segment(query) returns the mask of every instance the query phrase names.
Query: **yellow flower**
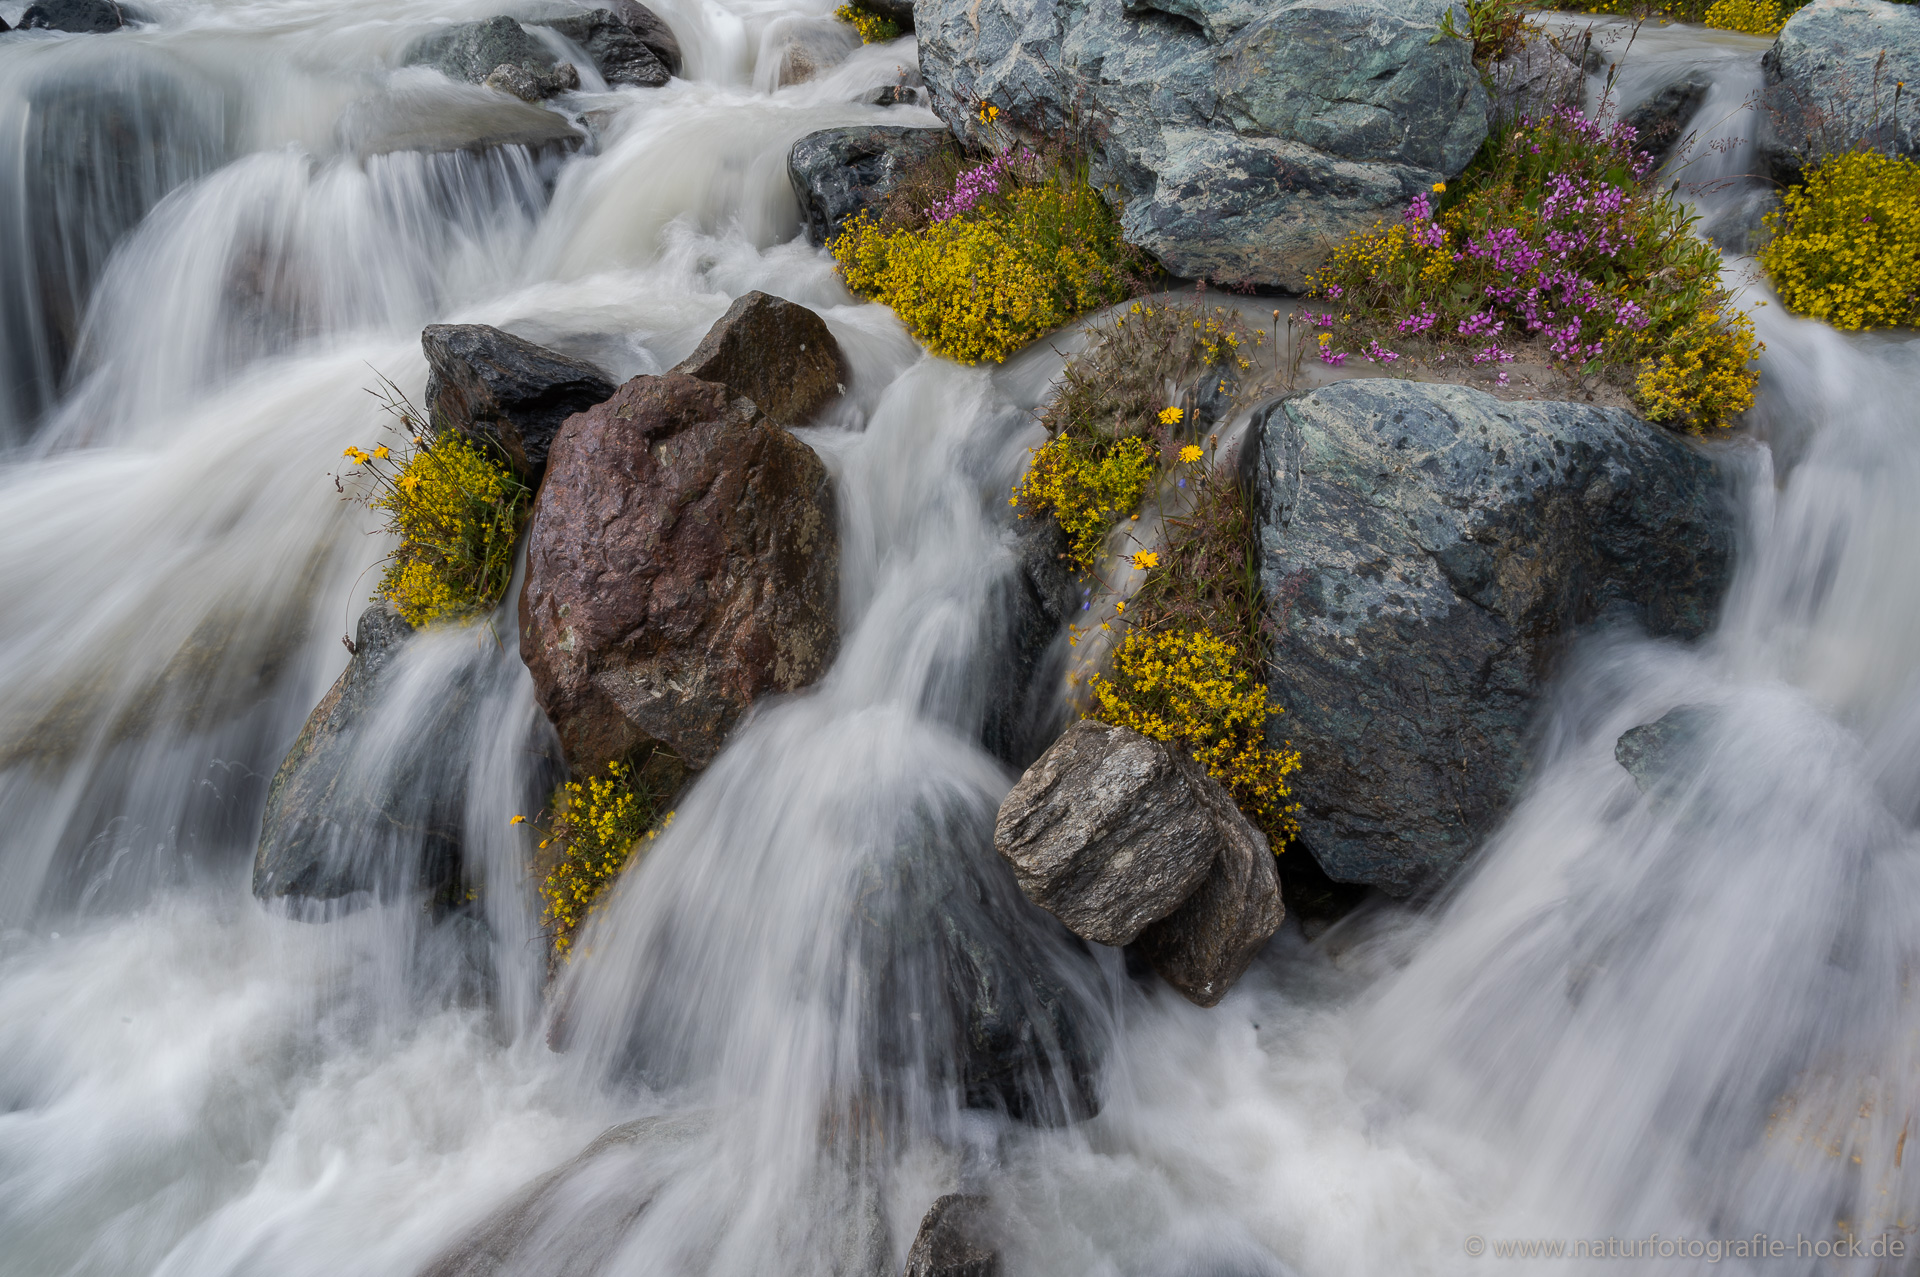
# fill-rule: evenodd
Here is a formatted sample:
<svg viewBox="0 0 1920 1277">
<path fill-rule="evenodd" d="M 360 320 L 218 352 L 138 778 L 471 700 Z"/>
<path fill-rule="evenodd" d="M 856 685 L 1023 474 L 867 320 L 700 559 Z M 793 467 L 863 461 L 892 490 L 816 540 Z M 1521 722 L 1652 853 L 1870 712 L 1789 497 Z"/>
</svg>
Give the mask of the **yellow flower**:
<svg viewBox="0 0 1920 1277">
<path fill-rule="evenodd" d="M 1124 613 L 1126 606 L 1126 602 L 1124 600 L 1115 602 L 1115 608 L 1117 613 Z"/>
<path fill-rule="evenodd" d="M 1159 559 L 1157 552 L 1147 550 L 1143 550 L 1135 553 L 1132 557 L 1132 565 L 1139 570 L 1150 570 L 1158 565 Z"/>
<path fill-rule="evenodd" d="M 1172 425 L 1179 424 L 1184 416 L 1183 409 L 1177 406 L 1170 406 L 1160 411 L 1158 419 L 1162 425 Z"/>
<path fill-rule="evenodd" d="M 1180 449 L 1179 458 L 1182 463 L 1190 464 L 1199 460 L 1203 454 L 1203 449 L 1195 444 L 1187 444 Z"/>
<path fill-rule="evenodd" d="M 524 815 L 516 814 L 509 821 L 509 825 L 517 825 L 526 821 Z"/>
<path fill-rule="evenodd" d="M 1434 183 L 1431 188 L 1434 193 L 1443 193 L 1446 189 L 1446 183 L 1444 181 Z"/>
<path fill-rule="evenodd" d="M 1332 334 L 1323 332 L 1317 337 L 1318 344 L 1324 347 L 1330 344 L 1332 340 Z"/>
<path fill-rule="evenodd" d="M 376 447 L 373 451 L 372 456 L 377 459 L 387 459 L 390 455 L 390 448 L 384 445 Z"/>
</svg>

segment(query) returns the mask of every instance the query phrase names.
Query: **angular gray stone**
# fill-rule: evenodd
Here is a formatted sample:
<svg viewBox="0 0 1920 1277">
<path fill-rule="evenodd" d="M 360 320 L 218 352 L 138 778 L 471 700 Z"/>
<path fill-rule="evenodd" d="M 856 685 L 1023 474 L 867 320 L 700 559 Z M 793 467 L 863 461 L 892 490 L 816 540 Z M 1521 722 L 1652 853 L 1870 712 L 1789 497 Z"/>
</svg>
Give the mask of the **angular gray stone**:
<svg viewBox="0 0 1920 1277">
<path fill-rule="evenodd" d="M 1249 463 L 1264 596 L 1274 631 L 1269 690 L 1281 713 L 1269 721 L 1274 742 L 1289 741 L 1304 757 L 1294 783 L 1304 844 L 1332 878 L 1409 896 L 1440 886 L 1506 812 L 1521 782 L 1530 723 L 1556 657 L 1577 629 L 1596 620 L 1627 620 L 1658 636 L 1697 637 L 1712 625 L 1730 575 L 1734 521 L 1708 453 L 1621 410 L 1548 402 L 1504 402 L 1466 388 L 1356 379 L 1266 406 L 1255 414 Z"/>
<path fill-rule="evenodd" d="M 1791 181 L 1805 165 L 1820 156 L 1861 146 L 1900 155 L 1920 155 L 1920 124 L 1916 124 L 1915 91 L 1920 88 L 1920 12 L 1913 5 L 1874 0 L 1815 0 L 1789 18 L 1773 47 L 1764 55 L 1766 127 L 1762 130 L 1761 156 L 1777 177 Z"/>
<path fill-rule="evenodd" d="M 22 30 L 41 29 L 75 33 L 106 33 L 120 29 L 129 20 L 125 10 L 113 0 L 39 0 L 22 14 L 17 27 Z"/>
<path fill-rule="evenodd" d="M 810 241 L 823 246 L 838 236 L 846 222 L 862 211 L 880 208 L 909 168 L 943 152 L 959 156 L 951 134 L 943 128 L 887 126 L 858 126 L 814 132 L 800 139 L 791 150 L 788 163 L 789 176 Z"/>
<path fill-rule="evenodd" d="M 590 57 L 604 80 L 611 86 L 659 87 L 667 82 L 673 72 L 635 26 L 604 7 L 579 15 L 550 20 L 544 24 L 580 46 Z M 645 16 L 637 19 L 647 32 L 665 31 L 664 25 L 653 13 L 635 5 Z M 671 43 L 675 69 L 678 65 L 678 42 Z M 667 30 L 665 40 L 672 41 L 671 33 Z M 655 44 L 663 43 L 656 35 Z"/>
<path fill-rule="evenodd" d="M 425 400 L 433 430 L 452 429 L 497 447 L 529 486 L 536 486 L 544 472 L 552 441 L 566 419 L 611 397 L 617 387 L 600 369 L 487 325 L 430 325 L 422 331 L 422 346 L 430 366 Z"/>
<path fill-rule="evenodd" d="M 483 86 L 512 96 L 529 103 L 577 89 L 580 84 L 578 70 L 571 63 L 561 63 L 549 71 L 537 72 L 525 64 L 503 63 L 484 79 Z"/>
<path fill-rule="evenodd" d="M 802 426 L 843 391 L 850 375 L 843 353 L 823 320 L 813 310 L 763 292 L 751 291 L 738 297 L 691 354 L 671 371 L 723 385 L 753 401 L 769 418 L 785 426 Z"/>
<path fill-rule="evenodd" d="M 1692 67 L 1681 79 L 1663 86 L 1624 113 L 1621 120 L 1636 130 L 1638 148 L 1653 156 L 1656 164 L 1664 162 L 1680 139 L 1684 130 L 1711 88 L 1713 82 L 1705 72 Z"/>
<path fill-rule="evenodd" d="M 989 1199 L 976 1195 L 948 1194 L 936 1200 L 923 1219 L 905 1264 L 905 1277 L 997 1277 L 1001 1270 L 1000 1255 L 990 1242 Z"/>
<path fill-rule="evenodd" d="M 1617 739 L 1614 752 L 1616 761 L 1631 777 L 1640 792 L 1656 798 L 1667 798 L 1682 778 L 1681 769 L 1693 747 L 1714 720 L 1714 711 L 1705 706 L 1685 705 L 1674 708 L 1656 721 L 1631 728 Z"/>
<path fill-rule="evenodd" d="M 1086 719 L 1071 726 L 1025 774 L 1004 799 L 995 827 L 995 848 L 1013 867 L 1022 892 L 1082 938 L 1113 946 L 1130 945 L 1149 924 L 1169 915 L 1197 890 L 1217 857 L 1221 836 L 1213 812 L 1197 800 L 1189 775 L 1174 750 L 1130 730 Z"/>
<path fill-rule="evenodd" d="M 672 77 L 682 74 L 683 58 L 681 47 L 672 29 L 659 15 L 637 0 L 610 0 L 606 7 L 628 27 Z"/>
<path fill-rule="evenodd" d="M 1464 39 L 1433 40 L 1449 0 L 1009 0 L 917 0 L 915 12 L 922 71 L 934 108 L 956 133 L 981 145 L 1006 134 L 1034 138 L 1083 129 L 1093 140 L 1094 182 L 1123 206 L 1123 232 L 1177 275 L 1300 288 L 1333 241 L 1397 212 L 1417 194 L 1463 170 L 1487 133 L 1488 100 Z M 978 118 L 983 102 L 1000 110 L 991 126 Z"/>
<path fill-rule="evenodd" d="M 430 65 L 449 78 L 475 84 L 485 84 L 503 64 L 519 67 L 535 82 L 552 72 L 557 60 L 549 48 L 509 16 L 501 15 L 479 22 L 456 24 L 417 40 L 402 55 L 404 65 Z"/>
</svg>

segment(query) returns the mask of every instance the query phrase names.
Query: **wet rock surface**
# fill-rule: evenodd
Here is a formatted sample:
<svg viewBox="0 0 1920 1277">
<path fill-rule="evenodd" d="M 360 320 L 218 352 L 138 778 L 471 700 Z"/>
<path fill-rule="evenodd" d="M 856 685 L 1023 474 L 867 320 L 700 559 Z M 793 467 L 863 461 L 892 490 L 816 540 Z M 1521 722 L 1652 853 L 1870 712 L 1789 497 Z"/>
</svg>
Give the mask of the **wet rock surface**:
<svg viewBox="0 0 1920 1277">
<path fill-rule="evenodd" d="M 609 86 L 660 87 L 677 73 L 680 63 L 679 45 L 659 17 L 640 6 L 632 4 L 631 9 L 638 11 L 632 23 L 608 9 L 597 9 L 584 14 L 553 19 L 543 23 L 583 48 Z"/>
<path fill-rule="evenodd" d="M 1695 70 L 1686 76 L 1661 88 L 1631 108 L 1622 116 L 1622 120 L 1637 131 L 1639 148 L 1652 155 L 1657 164 L 1665 161 L 1682 137 L 1687 125 L 1711 89 L 1712 81 L 1704 71 Z"/>
<path fill-rule="evenodd" d="M 1761 156 L 1777 177 L 1791 181 L 1805 165 L 1822 155 L 1862 147 L 1903 155 L 1920 154 L 1920 129 L 1911 105 L 1915 85 L 1920 85 L 1920 14 L 1913 6 L 1877 0 L 1816 0 L 1793 14 L 1762 61 L 1766 84 L 1763 103 L 1770 128 L 1762 130 Z"/>
<path fill-rule="evenodd" d="M 1278 929 L 1284 914 L 1270 848 L 1220 786 L 1182 753 L 1130 730 L 1084 719 L 1070 727 L 1015 784 L 1000 808 L 994 846 L 1013 867 L 1021 891 L 1084 939 L 1115 946 L 1134 944 L 1153 969 L 1189 999 L 1205 1007 L 1216 1004 Z"/>
<path fill-rule="evenodd" d="M 1023 771 L 1055 740 L 1064 724 L 1067 708 L 1059 693 L 1066 655 L 1064 626 L 1079 607 L 1085 588 L 1067 556 L 1068 538 L 1051 517 L 1017 520 L 1012 530 L 1013 571 L 1003 580 L 991 632 L 1003 642 L 1004 672 L 992 681 L 982 727 L 982 745 L 1012 768 Z"/>
<path fill-rule="evenodd" d="M 843 353 L 823 320 L 813 310 L 756 290 L 740 296 L 708 332 L 694 352 L 671 371 L 722 385 L 752 400 L 771 420 L 786 426 L 803 425 L 843 391 L 850 376 Z"/>
<path fill-rule="evenodd" d="M 959 157 L 952 135 L 946 129 L 896 126 L 860 126 L 820 131 L 803 137 L 791 150 L 787 170 L 811 242 L 826 245 L 839 235 L 846 222 L 861 212 L 880 208 L 909 168 L 943 152 Z"/>
<path fill-rule="evenodd" d="M 360 158 L 402 151 L 444 152 L 481 151 L 504 146 L 525 146 L 538 155 L 569 153 L 585 143 L 587 135 L 558 112 L 464 84 L 437 84 L 430 87 L 407 85 L 353 104 L 343 114 L 335 133 L 342 147 Z"/>
<path fill-rule="evenodd" d="M 1264 594 L 1275 633 L 1270 670 L 1274 740 L 1289 739 L 1305 760 L 1295 782 L 1304 845 L 1333 879 L 1409 896 L 1440 886 L 1508 809 L 1522 778 L 1530 720 L 1557 658 L 1577 629 L 1598 622 L 1634 623 L 1652 634 L 1691 639 L 1711 627 L 1730 577 L 1734 521 L 1708 453 L 1620 410 L 1550 402 L 1502 402 L 1467 388 L 1357 379 L 1269 405 L 1256 412 L 1249 453 Z"/>
<path fill-rule="evenodd" d="M 580 88 L 578 69 L 569 63 L 562 63 L 547 71 L 536 71 L 524 64 L 504 63 L 494 69 L 482 82 L 483 87 L 507 94 L 530 103 Z"/>
<path fill-rule="evenodd" d="M 836 647 L 838 551 L 835 505 L 827 471 L 811 449 L 771 421 L 749 400 L 717 384 L 673 373 L 633 378 L 604 403 L 569 419 L 555 439 L 532 516 L 520 613 L 522 648 L 541 705 L 558 730 L 571 764 L 590 768 L 648 745 L 662 745 L 693 769 L 704 767 L 757 696 L 803 688 L 824 672 Z"/>
<path fill-rule="evenodd" d="M 39 0 L 24 11 L 18 22 L 18 29 L 25 30 L 41 29 L 80 34 L 101 34 L 118 30 L 130 20 L 130 15 L 114 0 Z"/>
<path fill-rule="evenodd" d="M 425 404 L 434 430 L 451 429 L 494 446 L 508 459 L 524 482 L 536 486 L 544 473 L 553 439 L 568 418 L 610 398 L 617 387 L 600 369 L 487 325 L 430 325 L 422 331 L 422 346 L 430 365 Z"/>
<path fill-rule="evenodd" d="M 925 1215 L 908 1254 L 904 1277 L 997 1277 L 1001 1271 L 1000 1255 L 991 1240 L 990 1200 L 980 1195 L 947 1194 L 937 1199 Z"/>
<path fill-rule="evenodd" d="M 549 48 L 510 16 L 501 15 L 479 22 L 457 24 L 417 40 L 402 56 L 407 65 L 429 65 L 451 79 L 479 85 L 485 83 L 502 66 L 517 67 L 536 81 L 552 72 L 557 60 Z"/>
<path fill-rule="evenodd" d="M 1715 721 L 1715 712 L 1707 706 L 1685 705 L 1670 711 L 1657 720 L 1631 728 L 1617 739 L 1614 752 L 1615 760 L 1633 779 L 1635 786 L 1649 796 L 1666 799 L 1684 778 L 1680 772 L 1694 748 Z"/>
<path fill-rule="evenodd" d="M 1300 288 L 1332 242 L 1404 207 L 1417 193 L 1462 171 L 1486 135 L 1489 104 L 1465 40 L 1436 39 L 1446 0 L 1145 0 L 1116 4 L 1079 0 L 920 0 L 916 13 L 922 72 L 935 110 L 961 135 L 982 143 L 989 128 L 1031 138 L 1056 134 L 1073 121 L 1097 120 L 1094 183 L 1122 202 L 1125 238 L 1149 251 L 1177 276 Z M 978 118 L 983 103 L 1000 111 L 991 127 Z"/>
</svg>

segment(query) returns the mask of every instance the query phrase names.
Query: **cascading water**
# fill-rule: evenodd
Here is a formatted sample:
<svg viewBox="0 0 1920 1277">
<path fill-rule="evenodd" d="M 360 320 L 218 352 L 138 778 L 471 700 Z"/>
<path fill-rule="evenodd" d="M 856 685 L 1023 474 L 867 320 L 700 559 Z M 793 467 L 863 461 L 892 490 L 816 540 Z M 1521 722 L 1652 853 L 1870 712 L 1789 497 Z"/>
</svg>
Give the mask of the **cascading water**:
<svg viewBox="0 0 1920 1277">
<path fill-rule="evenodd" d="M 1006 1219 L 1009 1273 L 1471 1273 L 1468 1238 L 1877 1234 L 1920 1220 L 1920 1180 L 1903 1175 L 1920 1021 L 1908 996 L 1920 770 L 1920 590 L 1901 553 L 1919 535 L 1920 426 L 1907 395 L 1920 355 L 1904 338 L 1850 339 L 1768 308 L 1759 441 L 1724 443 L 1748 525 L 1736 591 L 1717 634 L 1692 649 L 1621 633 L 1592 637 L 1570 657 L 1522 805 L 1447 899 L 1421 913 L 1376 906 L 1311 941 L 1290 927 L 1223 1005 L 1207 1012 L 1129 980 L 1116 953 L 1092 960 L 1018 896 L 988 845 L 991 816 L 1011 776 L 975 744 L 1005 662 L 1008 537 L 996 520 L 1059 356 L 1042 347 L 991 374 L 922 358 L 887 312 L 850 303 L 824 255 L 797 242 L 783 159 L 795 138 L 823 126 L 932 117 L 851 104 L 898 74 L 899 48 L 866 48 L 812 82 L 769 92 L 780 34 L 825 16 L 757 6 L 663 8 L 686 50 L 686 80 L 569 99 L 595 136 L 587 154 L 535 143 L 427 152 L 369 144 L 365 121 L 401 101 L 411 129 L 482 107 L 396 61 L 438 7 L 173 2 L 116 36 L 0 39 L 0 396 L 8 552 L 0 568 L 0 1274 L 417 1273 L 494 1225 L 512 1200 L 532 1220 L 487 1272 L 895 1271 L 922 1210 L 943 1191 L 988 1192 Z M 475 912 L 423 913 L 408 894 L 422 846 L 373 844 L 392 889 L 316 923 L 261 909 L 247 885 L 266 779 L 335 673 L 380 548 L 326 477 L 344 447 L 378 439 L 377 375 L 418 393 L 425 322 L 495 322 L 629 376 L 676 363 L 735 295 L 755 287 L 819 309 L 849 356 L 854 384 L 832 418 L 804 432 L 834 473 L 841 508 L 843 645 L 821 686 L 755 711 L 583 937 L 583 951 L 547 992 L 521 826 L 551 782 L 551 740 L 503 615 L 410 642 L 355 767 L 370 804 L 459 822 Z M 1673 29 L 1640 40 L 1709 69 L 1691 155 L 1710 217 L 1750 199 L 1732 138 L 1760 44 Z M 1668 784 L 1643 797 L 1612 755 L 1621 732 L 1686 705 L 1694 728 Z M 1828 1272 L 1792 1257 L 1716 1271 Z M 968 988 L 1016 986 L 986 1019 Z M 522 1187 L 565 1164 L 530 1205 Z"/>
</svg>

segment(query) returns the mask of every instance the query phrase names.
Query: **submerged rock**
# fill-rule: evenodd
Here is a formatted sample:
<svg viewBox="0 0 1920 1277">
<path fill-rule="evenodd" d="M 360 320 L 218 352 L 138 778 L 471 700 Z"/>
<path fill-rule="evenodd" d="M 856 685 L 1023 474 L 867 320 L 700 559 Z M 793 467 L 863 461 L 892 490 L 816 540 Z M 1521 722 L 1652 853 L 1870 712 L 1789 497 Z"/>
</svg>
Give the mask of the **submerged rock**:
<svg viewBox="0 0 1920 1277">
<path fill-rule="evenodd" d="M 552 85 L 551 92 L 561 92 L 560 82 L 552 78 L 557 60 L 549 48 L 512 17 L 501 15 L 479 22 L 457 24 L 418 40 L 402 55 L 404 64 L 432 66 L 450 79 L 484 85 L 504 68 L 515 68 L 535 85 Z"/>
<path fill-rule="evenodd" d="M 1615 760 L 1631 777 L 1642 793 L 1658 798 L 1668 797 L 1680 778 L 1680 769 L 1701 737 L 1712 724 L 1715 714 L 1708 706 L 1685 705 L 1673 709 L 1656 721 L 1631 728 L 1617 739 L 1614 752 Z"/>
<path fill-rule="evenodd" d="M 695 350 L 671 371 L 722 385 L 752 400 L 770 419 L 784 426 L 803 425 L 844 390 L 850 375 L 840 347 L 822 319 L 809 308 L 755 290 L 739 297 L 712 327 Z"/>
<path fill-rule="evenodd" d="M 829 474 L 811 449 L 722 385 L 673 373 L 633 378 L 604 403 L 570 418 L 556 437 L 532 516 L 520 613 L 522 651 L 539 699 L 575 766 L 591 768 L 650 744 L 665 746 L 692 769 L 704 767 L 757 696 L 801 689 L 824 673 L 837 644 L 838 525 Z"/>
<path fill-rule="evenodd" d="M 537 485 L 544 472 L 553 439 L 568 418 L 610 398 L 617 387 L 600 369 L 487 325 L 430 325 L 422 331 L 422 346 L 430 366 L 425 400 L 433 430 L 451 429 L 496 446 L 530 487 Z"/>
<path fill-rule="evenodd" d="M 1488 100 L 1464 39 L 1435 39 L 1449 0 L 1122 0 L 924 0 L 917 8 L 921 68 L 935 110 L 963 137 L 983 143 L 990 130 L 1035 139 L 1096 120 L 1093 181 L 1123 206 L 1123 233 L 1177 275 L 1301 288 L 1331 242 L 1401 210 L 1417 193 L 1464 170 L 1487 133 Z M 1000 112 L 990 125 L 979 118 L 983 104 Z"/>
<path fill-rule="evenodd" d="M 990 683 L 981 736 L 983 746 L 1013 769 L 1024 771 L 1058 736 L 1068 711 L 1061 691 L 1066 655 L 1065 626 L 1081 600 L 1083 587 L 1068 556 L 1068 538 L 1052 517 L 1018 520 L 1011 536 L 1015 569 L 1003 580 L 989 632 L 1003 644 L 1000 668 Z"/>
<path fill-rule="evenodd" d="M 1304 844 L 1332 878 L 1409 896 L 1442 884 L 1507 810 L 1521 781 L 1529 725 L 1558 655 L 1579 626 L 1598 621 L 1626 620 L 1655 635 L 1695 638 L 1711 627 L 1729 580 L 1734 524 L 1714 464 L 1703 450 L 1619 410 L 1549 402 L 1504 402 L 1466 388 L 1357 379 L 1268 405 L 1256 413 L 1249 450 L 1263 590 L 1274 631 L 1270 675 L 1275 743 L 1287 739 L 1304 757 L 1294 784 Z"/>
<path fill-rule="evenodd" d="M 1001 1270 L 999 1253 L 990 1241 L 990 1199 L 976 1195 L 948 1194 L 936 1200 L 923 1219 L 909 1252 L 905 1267 L 905 1277 L 997 1277 Z"/>
<path fill-rule="evenodd" d="M 444 152 L 480 151 L 507 146 L 525 146 L 537 156 L 560 156 L 583 146 L 587 135 L 560 113 L 462 84 L 405 85 L 356 102 L 343 113 L 334 133 L 342 148 L 362 158 L 402 151 Z"/>
<path fill-rule="evenodd" d="M 505 93 L 530 103 L 576 89 L 580 86 L 578 69 L 569 63 L 562 63 L 549 71 L 537 72 L 524 64 L 502 63 L 482 81 L 483 87 Z"/>
<path fill-rule="evenodd" d="M 74 33 L 106 33 L 121 29 L 129 19 L 126 11 L 113 0 L 37 0 L 21 16 L 17 27 L 22 30 L 40 29 Z"/>
<path fill-rule="evenodd" d="M 660 87 L 677 72 L 680 64 L 679 48 L 670 31 L 654 13 L 635 3 L 629 7 L 637 11 L 632 22 L 603 7 L 587 13 L 550 20 L 545 24 L 582 48 L 609 86 Z M 671 66 L 663 55 L 671 54 Z"/>
<path fill-rule="evenodd" d="M 1693 68 L 1687 76 L 1664 86 L 1631 108 L 1621 118 L 1636 130 L 1638 147 L 1653 156 L 1656 164 L 1664 162 L 1680 139 L 1685 128 L 1711 89 L 1712 81 L 1703 71 Z"/>
<path fill-rule="evenodd" d="M 995 848 L 1013 866 L 1021 891 L 1084 939 L 1119 947 L 1138 941 L 1141 955 L 1186 997 L 1202 1006 L 1215 1005 L 1277 930 L 1284 915 L 1269 845 L 1216 782 L 1181 752 L 1127 729 L 1084 719 L 1070 727 L 1008 793 L 996 820 Z"/>
<path fill-rule="evenodd" d="M 1878 0 L 1815 0 L 1792 15 L 1762 60 L 1765 77 L 1764 104 L 1771 127 L 1762 131 L 1761 156 L 1782 180 L 1793 180 L 1808 163 L 1824 155 L 1863 147 L 1901 155 L 1920 155 L 1920 131 L 1911 103 L 1920 79 L 1920 14 L 1913 6 Z"/>
<path fill-rule="evenodd" d="M 823 246 L 838 236 L 847 221 L 861 212 L 880 209 L 909 169 L 943 152 L 958 158 L 959 151 L 946 129 L 896 126 L 858 126 L 811 133 L 800 139 L 789 152 L 788 173 L 810 241 Z"/>
</svg>

